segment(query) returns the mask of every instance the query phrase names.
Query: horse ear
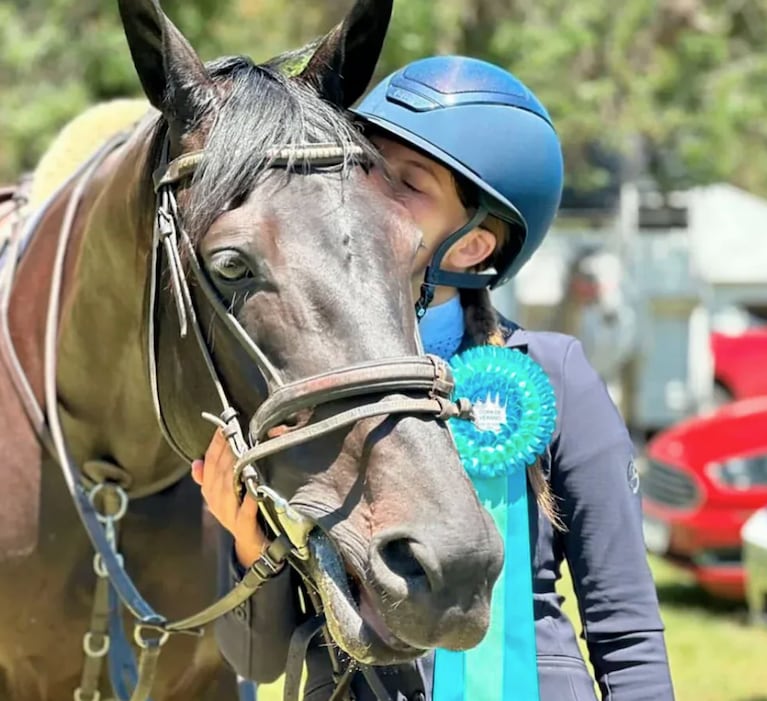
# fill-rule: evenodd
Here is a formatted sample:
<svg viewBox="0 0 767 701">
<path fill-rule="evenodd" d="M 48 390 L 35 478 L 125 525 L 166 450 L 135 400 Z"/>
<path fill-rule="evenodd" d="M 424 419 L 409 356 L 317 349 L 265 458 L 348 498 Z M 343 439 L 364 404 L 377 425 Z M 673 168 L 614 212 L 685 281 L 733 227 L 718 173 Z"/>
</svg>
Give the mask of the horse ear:
<svg viewBox="0 0 767 701">
<path fill-rule="evenodd" d="M 393 0 L 356 0 L 355 5 L 345 19 L 325 36 L 318 44 L 299 77 L 313 84 L 324 98 L 340 106 L 349 107 L 364 93 L 372 77 L 380 55 L 391 17 Z"/>
<path fill-rule="evenodd" d="M 181 135 L 191 130 L 214 99 L 215 92 L 213 84 L 202 62 L 187 40 L 163 12 L 157 0 L 118 0 L 119 9 L 134 65 L 146 95 L 152 105 L 162 112 L 174 131 Z"/>
</svg>

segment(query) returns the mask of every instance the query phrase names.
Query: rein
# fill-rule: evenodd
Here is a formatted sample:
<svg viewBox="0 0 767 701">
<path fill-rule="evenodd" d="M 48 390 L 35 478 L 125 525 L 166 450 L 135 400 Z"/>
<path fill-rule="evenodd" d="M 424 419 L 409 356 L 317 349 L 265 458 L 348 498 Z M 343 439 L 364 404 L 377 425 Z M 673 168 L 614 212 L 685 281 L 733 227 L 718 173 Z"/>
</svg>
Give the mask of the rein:
<svg viewBox="0 0 767 701">
<path fill-rule="evenodd" d="M 70 455 L 60 419 L 56 384 L 59 319 L 66 252 L 82 197 L 104 160 L 127 140 L 128 134 L 119 135 L 108 142 L 77 172 L 61 226 L 54 262 L 45 332 L 44 365 L 45 412 L 38 406 L 14 351 L 9 364 L 22 400 L 41 437 L 59 463 L 77 511 L 96 552 L 93 565 L 97 581 L 91 625 L 82 644 L 87 658 L 80 687 L 75 691 L 75 701 L 98 701 L 101 665 L 108 652 L 132 653 L 122 633 L 118 601 L 135 617 L 133 638 L 140 651 L 138 666 L 120 661 L 132 677 L 131 692 L 111 674 L 116 695 L 124 701 L 147 701 L 154 681 L 160 651 L 172 634 L 201 634 L 203 627 L 238 607 L 289 562 L 311 586 L 303 564 L 309 558 L 308 537 L 315 524 L 292 508 L 289 502 L 263 482 L 257 462 L 275 453 L 315 439 L 367 418 L 396 414 L 419 414 L 442 420 L 454 417 L 469 418 L 472 406 L 463 400 L 452 402 L 453 381 L 447 363 L 434 356 L 413 356 L 356 364 L 287 384 L 224 304 L 203 269 L 180 217 L 174 187 L 191 176 L 204 159 L 205 151 L 196 151 L 169 161 L 169 144 L 166 136 L 160 167 L 152 174 L 157 201 L 151 259 L 148 319 L 148 355 L 152 394 L 157 418 L 165 439 L 187 464 L 191 459 L 176 443 L 164 418 L 158 384 L 155 322 L 164 260 L 170 279 L 170 291 L 178 315 L 181 338 L 191 331 L 216 391 L 221 410 L 202 415 L 221 428 L 237 458 L 232 483 L 238 498 L 254 498 L 273 532 L 273 542 L 230 592 L 200 612 L 172 622 L 154 610 L 136 588 L 117 549 L 117 529 L 132 497 L 120 483 L 104 478 L 89 485 Z M 257 367 L 268 389 L 268 395 L 245 429 L 227 395 L 202 330 L 182 262 L 182 252 L 207 303 Z M 334 144 L 310 144 L 269 150 L 265 168 L 291 168 L 298 159 L 318 167 L 343 164 L 344 150 Z M 313 410 L 341 399 L 375 397 L 359 406 L 311 423 Z M 15 232 L 7 254 L 15 254 L 3 290 L 3 309 L 6 313 L 19 238 Z M 285 427 L 283 422 L 297 412 L 305 412 L 309 419 L 298 426 Z M 26 223 L 25 234 L 34 230 L 43 216 L 39 211 Z M 312 585 L 308 593 L 319 615 L 322 605 Z M 286 686 L 286 699 L 297 699 L 297 683 Z M 284 427 L 282 435 L 271 437 L 273 428 Z"/>
</svg>

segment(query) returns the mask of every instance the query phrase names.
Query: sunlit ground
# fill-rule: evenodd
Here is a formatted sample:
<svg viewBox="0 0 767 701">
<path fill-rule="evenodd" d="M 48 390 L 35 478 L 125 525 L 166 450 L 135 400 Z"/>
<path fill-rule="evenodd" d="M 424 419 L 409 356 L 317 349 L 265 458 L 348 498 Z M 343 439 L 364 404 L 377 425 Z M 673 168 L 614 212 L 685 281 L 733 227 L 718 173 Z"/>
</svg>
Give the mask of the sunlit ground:
<svg viewBox="0 0 767 701">
<path fill-rule="evenodd" d="M 746 626 L 746 607 L 721 602 L 709 597 L 696 587 L 688 576 L 658 559 L 650 559 L 661 600 L 677 701 L 767 701 L 767 629 L 757 629 Z M 569 581 L 566 577 L 560 589 L 566 597 L 566 610 L 571 617 L 577 620 L 577 610 Z M 259 689 L 259 701 L 281 701 L 281 684 L 277 684 Z"/>
<path fill-rule="evenodd" d="M 745 605 L 736 605 L 711 598 L 694 585 L 692 579 L 685 573 L 656 558 L 650 559 L 660 598 L 677 701 L 767 701 L 767 629 L 757 629 L 746 625 L 747 618 Z M 561 591 L 566 595 L 566 613 L 576 620 L 578 616 L 569 580 L 562 582 Z"/>
</svg>

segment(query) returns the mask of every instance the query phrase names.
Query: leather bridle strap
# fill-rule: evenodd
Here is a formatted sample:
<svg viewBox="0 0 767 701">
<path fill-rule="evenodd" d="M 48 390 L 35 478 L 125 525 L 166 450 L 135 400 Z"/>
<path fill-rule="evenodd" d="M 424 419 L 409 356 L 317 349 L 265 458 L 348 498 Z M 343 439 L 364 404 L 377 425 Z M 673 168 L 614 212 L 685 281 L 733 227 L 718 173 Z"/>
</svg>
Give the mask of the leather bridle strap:
<svg viewBox="0 0 767 701">
<path fill-rule="evenodd" d="M 465 409 L 444 398 L 436 397 L 432 399 L 413 399 L 409 398 L 391 399 L 383 399 L 375 403 L 369 403 L 334 415 L 326 419 L 270 439 L 247 450 L 238 458 L 234 470 L 236 479 L 240 474 L 246 483 L 252 479 L 258 479 L 258 475 L 243 472 L 247 467 L 271 455 L 326 435 L 363 420 L 380 416 L 404 414 L 430 414 L 441 420 L 452 418 L 469 418 L 470 405 L 464 404 Z"/>
<path fill-rule="evenodd" d="M 261 405 L 251 421 L 250 433 L 254 440 L 261 440 L 272 427 L 276 426 L 297 411 L 320 404 L 347 399 L 361 395 L 373 395 L 381 393 L 401 393 L 424 392 L 431 396 L 450 397 L 453 385 L 445 366 L 436 356 L 414 356 L 373 361 L 336 371 L 321 374 L 308 379 L 284 385 L 275 390 Z"/>
<path fill-rule="evenodd" d="M 299 147 L 280 147 L 266 150 L 263 161 L 263 168 L 289 167 L 300 161 L 308 163 L 313 167 L 318 168 L 338 165 L 343 159 L 349 155 L 349 149 L 345 149 L 334 143 L 304 145 Z M 192 176 L 205 157 L 205 150 L 197 150 L 182 155 L 169 162 L 164 157 L 163 162 L 153 173 L 153 180 L 155 192 L 159 192 L 163 186 L 175 185 Z M 362 156 L 362 149 L 352 149 L 353 155 Z"/>
</svg>

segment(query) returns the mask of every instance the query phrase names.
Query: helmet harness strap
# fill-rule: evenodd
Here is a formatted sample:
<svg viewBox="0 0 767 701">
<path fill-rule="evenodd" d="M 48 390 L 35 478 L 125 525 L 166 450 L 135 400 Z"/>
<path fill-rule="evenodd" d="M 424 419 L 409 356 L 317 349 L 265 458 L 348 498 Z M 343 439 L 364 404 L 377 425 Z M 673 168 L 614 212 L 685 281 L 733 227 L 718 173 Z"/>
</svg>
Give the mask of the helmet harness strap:
<svg viewBox="0 0 767 701">
<path fill-rule="evenodd" d="M 441 264 L 443 259 L 450 247 L 468 233 L 482 224 L 488 215 L 490 211 L 486 204 L 481 201 L 476 211 L 466 224 L 449 236 L 439 245 L 426 269 L 423 283 L 420 290 L 420 296 L 415 305 L 416 318 L 420 322 L 433 300 L 436 286 L 441 285 L 461 288 L 480 289 L 490 285 L 494 277 L 493 273 L 478 273 L 460 272 L 441 270 Z"/>
</svg>

